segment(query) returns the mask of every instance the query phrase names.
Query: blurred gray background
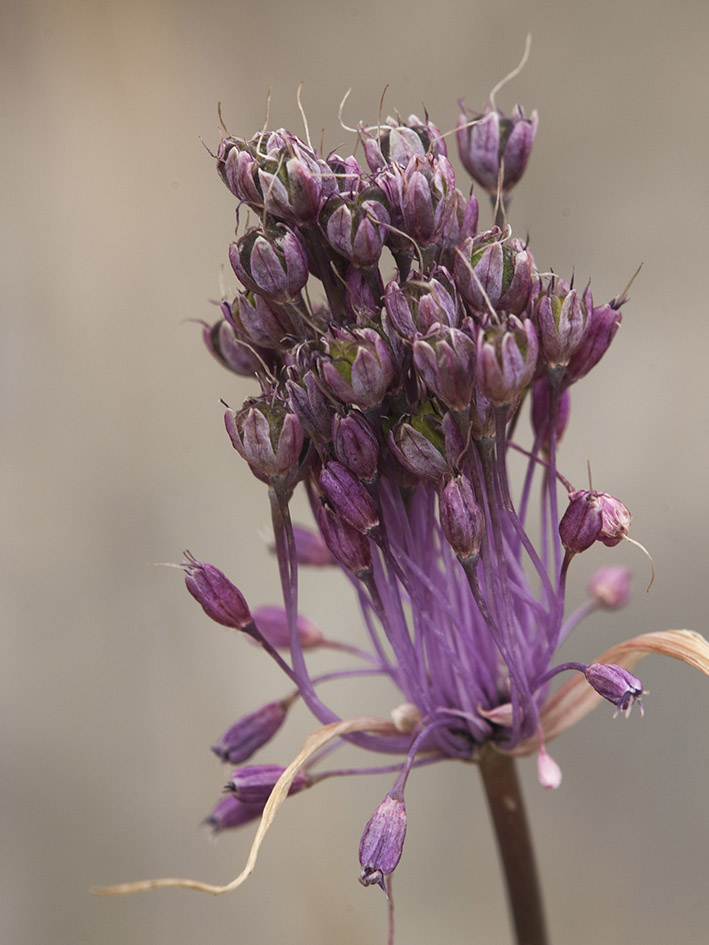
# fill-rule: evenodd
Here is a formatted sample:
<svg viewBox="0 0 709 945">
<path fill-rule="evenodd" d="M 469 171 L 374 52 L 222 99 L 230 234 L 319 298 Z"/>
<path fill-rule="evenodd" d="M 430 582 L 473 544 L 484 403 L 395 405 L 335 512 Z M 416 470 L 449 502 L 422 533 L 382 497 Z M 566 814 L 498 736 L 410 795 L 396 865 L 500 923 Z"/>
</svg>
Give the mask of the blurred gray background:
<svg viewBox="0 0 709 945">
<path fill-rule="evenodd" d="M 1 5 L 2 251 L 2 624 L 1 649 L 2 799 L 0 941 L 14 945 L 186 945 L 224 941 L 355 945 L 386 940 L 385 899 L 357 883 L 357 847 L 362 827 L 390 785 L 390 778 L 331 781 L 289 803 L 266 842 L 257 872 L 240 891 L 217 899 L 186 891 L 161 891 L 125 899 L 91 899 L 88 886 L 160 875 L 185 875 L 223 883 L 240 871 L 254 830 L 210 840 L 198 826 L 218 796 L 225 776 L 208 747 L 234 719 L 288 689 L 255 649 L 209 622 L 185 593 L 179 574 L 148 563 L 179 560 L 183 547 L 227 570 L 255 605 L 277 601 L 276 571 L 264 538 L 268 517 L 264 488 L 252 479 L 224 436 L 220 397 L 237 404 L 252 388 L 211 361 L 190 318 L 213 318 L 221 281 L 235 285 L 226 260 L 235 208 L 204 147 L 218 144 L 217 102 L 232 133 L 250 136 L 263 122 L 267 88 L 272 87 L 271 124 L 302 132 L 295 97 L 299 81 L 314 141 L 325 127 L 325 148 L 354 146 L 337 122 L 338 103 L 351 85 L 345 120 L 374 122 L 387 83 L 385 111 L 428 112 L 442 129 L 454 127 L 458 96 L 475 108 L 520 58 L 528 30 L 534 37 L 527 70 L 497 97 L 501 107 L 539 108 L 540 126 L 531 164 L 512 205 L 511 224 L 520 237 L 530 232 L 537 265 L 592 282 L 597 300 L 614 296 L 643 261 L 620 332 L 607 358 L 574 392 L 573 421 L 562 451 L 561 467 L 578 487 L 585 482 L 585 456 L 592 460 L 595 486 L 620 496 L 634 512 L 633 535 L 653 553 L 659 576 L 649 596 L 647 561 L 631 547 L 591 550 L 572 567 L 570 605 L 583 600 L 586 577 L 600 563 L 627 563 L 637 571 L 636 596 L 628 610 L 584 623 L 567 647 L 568 658 L 592 659 L 613 643 L 646 630 L 707 626 L 707 268 L 709 9 L 703 0 L 632 2 L 348 1 L 37 2 Z M 537 786 L 533 760 L 522 763 L 555 944 L 705 942 L 709 925 L 707 811 L 709 680 L 687 667 L 652 657 L 637 667 L 648 691 L 646 715 L 614 720 L 606 705 L 550 746 L 564 773 L 563 787 L 550 795 Z M 408 789 L 409 835 L 396 879 L 397 942 L 503 945 L 509 937 L 496 858 L 476 769 L 451 763 L 416 772 Z M 362 632 L 357 611 L 336 579 L 308 576 L 301 608 L 333 637 L 356 642 Z M 313 725 L 300 707 L 264 760 L 287 760 Z M 383 711 L 387 702 L 363 686 L 351 690 L 344 712 Z"/>
</svg>

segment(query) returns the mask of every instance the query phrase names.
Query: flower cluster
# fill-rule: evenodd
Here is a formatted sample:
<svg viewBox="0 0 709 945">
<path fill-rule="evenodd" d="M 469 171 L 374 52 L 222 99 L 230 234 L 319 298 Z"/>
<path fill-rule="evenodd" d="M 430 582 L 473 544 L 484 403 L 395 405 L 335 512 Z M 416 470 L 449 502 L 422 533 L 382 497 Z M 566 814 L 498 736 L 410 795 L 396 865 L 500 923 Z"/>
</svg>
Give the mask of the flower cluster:
<svg viewBox="0 0 709 945">
<path fill-rule="evenodd" d="M 612 547 L 626 537 L 631 519 L 626 506 L 607 493 L 573 488 L 557 470 L 557 452 L 570 416 L 570 389 L 598 363 L 616 335 L 625 295 L 598 305 L 589 289 L 538 270 L 528 244 L 513 237 L 504 215 L 511 190 L 523 175 L 538 123 L 517 107 L 509 118 L 490 106 L 481 116 L 462 111 L 456 136 L 462 165 L 497 204 L 496 226 L 480 228 L 477 196 L 458 189 L 443 134 L 428 118 L 393 119 L 358 132 L 367 166 L 351 155 L 322 154 L 286 130 L 260 132 L 247 141 L 227 135 L 218 146 L 217 171 L 240 207 L 247 207 L 260 221 L 233 242 L 228 257 L 243 289 L 221 304 L 221 320 L 205 328 L 206 345 L 226 369 L 255 378 L 261 391 L 224 415 L 228 436 L 255 476 L 268 487 L 284 606 L 251 611 L 242 593 L 217 569 L 190 556 L 184 565 L 188 588 L 213 620 L 245 633 L 275 659 L 294 688 L 233 724 L 212 749 L 235 769 L 208 822 L 218 831 L 260 818 L 275 787 L 290 795 L 335 772 L 316 770 L 326 740 L 339 739 L 399 760 L 361 771 L 393 771 L 395 782 L 365 828 L 360 847 L 361 881 L 382 886 L 400 858 L 406 829 L 404 786 L 413 767 L 443 759 L 477 760 L 483 750 L 522 754 L 538 751 L 540 780 L 547 788 L 558 785 L 561 773 L 543 746 L 565 726 L 549 684 L 559 671 L 572 671 L 589 694 L 627 712 L 644 690 L 628 666 L 636 659 L 555 665 L 555 652 L 574 626 L 594 608 L 620 608 L 630 596 L 629 572 L 606 567 L 591 581 L 589 604 L 564 619 L 565 584 L 571 560 L 597 541 Z M 298 612 L 298 570 L 300 566 L 341 568 L 359 600 L 368 643 L 357 647 L 329 640 Z M 349 662 L 336 676 L 348 680 L 374 674 L 389 677 L 394 689 L 392 721 L 341 720 L 323 698 L 306 659 L 306 650 L 338 647 Z M 279 731 L 295 698 L 302 698 L 326 733 L 292 765 L 244 764 Z M 317 530 L 293 527 L 288 505 L 296 486 L 307 492 Z M 508 472 L 511 450 L 528 464 L 520 493 L 513 499 Z M 530 403 L 531 437 L 526 450 L 515 439 L 525 402 Z"/>
</svg>

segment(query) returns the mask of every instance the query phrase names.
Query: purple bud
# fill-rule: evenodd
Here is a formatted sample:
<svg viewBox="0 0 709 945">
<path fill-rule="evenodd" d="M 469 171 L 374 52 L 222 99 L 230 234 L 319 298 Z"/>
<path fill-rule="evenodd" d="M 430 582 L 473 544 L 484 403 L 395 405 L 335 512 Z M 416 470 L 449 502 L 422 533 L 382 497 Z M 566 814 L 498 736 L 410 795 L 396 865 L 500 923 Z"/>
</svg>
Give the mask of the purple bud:
<svg viewBox="0 0 709 945">
<path fill-rule="evenodd" d="M 299 382 L 288 380 L 287 385 L 290 405 L 293 412 L 298 418 L 305 433 L 308 437 L 322 444 L 329 442 L 331 431 L 331 423 L 332 407 L 319 381 L 311 371 L 307 371 Z"/>
<path fill-rule="evenodd" d="M 551 369 L 567 365 L 581 341 L 586 322 L 586 310 L 576 291 L 572 289 L 565 294 L 550 293 L 542 295 L 537 304 L 534 315 L 539 332 L 540 354 L 547 366 Z"/>
<path fill-rule="evenodd" d="M 326 342 L 326 355 L 320 359 L 319 372 L 324 382 L 334 395 L 344 402 L 366 409 L 377 406 L 381 403 L 395 375 L 395 366 L 390 347 L 378 332 L 370 328 L 361 328 L 348 332 L 334 331 Z"/>
<path fill-rule="evenodd" d="M 599 569 L 590 579 L 587 586 L 588 593 L 594 599 L 598 605 L 610 610 L 615 610 L 624 606 L 629 601 L 632 590 L 632 572 L 627 568 L 620 566 L 607 566 Z"/>
<path fill-rule="evenodd" d="M 382 305 L 382 286 L 381 277 L 378 270 L 363 270 L 351 264 L 348 269 L 345 278 L 346 291 L 345 296 L 345 307 L 350 320 L 359 325 L 365 325 L 379 316 Z"/>
<path fill-rule="evenodd" d="M 567 366 L 566 375 L 571 381 L 575 381 L 583 377 L 598 363 L 609 347 L 616 333 L 622 318 L 621 312 L 609 303 L 598 308 L 593 308 L 587 304 L 588 317 L 586 323 L 585 329 L 578 346 L 571 357 Z"/>
<path fill-rule="evenodd" d="M 388 440 L 391 451 L 403 468 L 419 479 L 426 479 L 437 482 L 451 470 L 447 458 L 445 437 L 441 425 L 441 420 L 430 401 L 425 401 L 419 407 L 417 414 L 411 417 L 410 422 L 402 420 L 389 432 Z"/>
<path fill-rule="evenodd" d="M 248 399 L 238 413 L 230 409 L 225 412 L 225 425 L 233 446 L 248 463 L 253 473 L 264 481 L 283 476 L 297 468 L 304 440 L 303 431 L 298 418 L 283 405 L 269 398 L 260 400 Z"/>
<path fill-rule="evenodd" d="M 235 323 L 241 330 L 246 339 L 254 345 L 266 348 L 280 348 L 287 345 L 295 334 L 294 324 L 286 308 L 257 293 L 239 293 L 234 302 L 233 315 Z"/>
<path fill-rule="evenodd" d="M 525 309 L 532 289 L 533 258 L 518 240 L 501 241 L 502 234 L 497 226 L 485 233 L 466 239 L 456 256 L 453 271 L 456 284 L 461 295 L 474 312 L 489 313 L 490 306 L 497 311 L 507 311 L 518 315 Z"/>
<path fill-rule="evenodd" d="M 643 711 L 641 698 L 643 691 L 642 682 L 627 670 L 617 665 L 609 664 L 592 663 L 585 670 L 586 679 L 598 694 L 612 703 L 616 706 L 616 717 L 619 711 L 625 711 L 627 716 L 636 701 L 641 711 Z"/>
<path fill-rule="evenodd" d="M 269 703 L 240 719 L 226 731 L 211 749 L 223 762 L 237 765 L 246 761 L 260 748 L 272 739 L 281 727 L 285 720 L 289 703 L 286 699 Z"/>
<path fill-rule="evenodd" d="M 496 407 L 511 403 L 516 400 L 531 381 L 536 367 L 538 351 L 538 342 L 535 327 L 529 319 L 521 321 L 510 315 L 506 330 L 501 331 L 496 328 L 480 329 L 478 340 L 477 383 L 482 392 Z"/>
<path fill-rule="evenodd" d="M 269 644 L 276 648 L 290 648 L 290 632 L 287 614 L 283 607 L 267 605 L 256 609 L 253 613 L 253 620 L 257 628 Z M 321 644 L 324 638 L 314 623 L 304 616 L 299 614 L 297 618 L 298 637 L 303 648 L 312 648 Z"/>
<path fill-rule="evenodd" d="M 450 274 L 444 267 L 436 267 L 428 278 L 414 271 L 403 284 L 394 279 L 386 286 L 384 297 L 386 310 L 397 333 L 402 337 L 411 340 L 418 334 L 425 334 L 435 327 L 440 326 L 458 327 L 460 320 L 456 289 Z"/>
<path fill-rule="evenodd" d="M 457 141 L 461 160 L 467 171 L 491 196 L 496 196 L 500 167 L 504 163 L 502 194 L 507 194 L 521 178 L 527 165 L 538 124 L 538 116 L 535 110 L 527 120 L 523 111 L 517 104 L 509 118 L 490 105 L 483 114 L 462 111 L 458 122 Z M 470 125 L 471 119 L 477 123 Z"/>
<path fill-rule="evenodd" d="M 362 577 L 371 572 L 372 564 L 371 551 L 369 541 L 361 532 L 357 531 L 332 510 L 322 506 L 318 512 L 318 522 L 327 545 L 334 556 L 343 567 L 357 576 Z"/>
<path fill-rule="evenodd" d="M 188 560 L 182 566 L 186 573 L 185 580 L 188 591 L 198 602 L 209 617 L 224 626 L 243 630 L 253 623 L 252 615 L 243 596 L 236 586 L 231 583 L 221 571 L 209 563 L 200 562 L 187 550 L 184 557 Z"/>
<path fill-rule="evenodd" d="M 406 832 L 406 814 L 403 799 L 397 799 L 388 794 L 367 823 L 361 839 L 359 849 L 359 858 L 361 869 L 360 882 L 365 886 L 377 884 L 386 892 L 383 878 L 395 870 L 401 856 Z"/>
<path fill-rule="evenodd" d="M 293 526 L 293 532 L 296 549 L 296 556 L 298 565 L 320 567 L 330 566 L 335 563 L 332 554 L 320 534 L 300 526 Z"/>
<path fill-rule="evenodd" d="M 426 246 L 438 239 L 450 220 L 457 206 L 457 196 L 453 169 L 445 156 L 428 154 L 425 158 L 413 156 L 403 168 L 397 164 L 392 165 L 391 169 L 382 173 L 378 179 L 379 184 L 385 189 L 389 197 L 396 223 L 419 244 Z"/>
<path fill-rule="evenodd" d="M 416 340 L 413 346 L 413 359 L 416 370 L 429 389 L 449 408 L 455 410 L 463 410 L 470 404 L 475 376 L 475 343 L 466 333 L 458 329 L 438 327 L 424 337 Z"/>
<path fill-rule="evenodd" d="M 577 553 L 585 550 L 597 540 L 612 548 L 626 537 L 631 521 L 631 514 L 623 503 L 608 494 L 585 490 L 579 490 L 569 493 L 569 505 L 559 525 L 559 530 L 562 542 L 567 551 Z"/>
<path fill-rule="evenodd" d="M 253 349 L 253 345 L 244 337 L 240 337 L 239 331 L 230 320 L 223 319 L 211 326 L 205 325 L 203 335 L 206 347 L 223 366 L 237 374 L 244 376 L 252 376 L 262 369 L 262 364 Z M 229 305 L 222 302 L 223 307 Z"/>
<path fill-rule="evenodd" d="M 427 117 L 425 123 L 416 116 L 411 114 L 406 122 L 390 117 L 377 130 L 376 135 L 371 134 L 360 125 L 360 133 L 363 140 L 365 155 L 372 172 L 380 171 L 389 164 L 393 164 L 405 167 L 412 158 L 422 158 L 429 153 L 446 156 L 447 152 L 444 138 L 439 130 Z"/>
<path fill-rule="evenodd" d="M 371 425 L 361 413 L 352 412 L 347 417 L 333 416 L 332 427 L 332 440 L 337 458 L 361 480 L 368 482 L 374 479 L 377 473 L 379 454 L 379 444 Z"/>
<path fill-rule="evenodd" d="M 550 436 L 551 420 L 550 416 L 551 402 L 551 390 L 548 378 L 544 376 L 534 382 L 532 389 L 531 412 L 532 426 L 542 448 L 548 451 L 550 447 Z M 558 399 L 555 428 L 557 446 L 561 440 L 569 421 L 570 411 L 570 394 L 568 388 L 562 392 Z"/>
<path fill-rule="evenodd" d="M 260 817 L 263 813 L 264 803 L 246 804 L 233 795 L 229 794 L 221 798 L 209 816 L 205 819 L 205 824 L 209 825 L 215 833 L 228 829 L 239 827 Z"/>
<path fill-rule="evenodd" d="M 286 769 L 282 766 L 274 765 L 255 765 L 238 768 L 232 772 L 232 776 L 226 787 L 228 791 L 245 804 L 258 804 L 265 805 L 276 783 Z M 296 775 L 288 792 L 289 796 L 295 794 L 309 786 L 310 782 L 307 775 L 300 771 Z"/>
<path fill-rule="evenodd" d="M 485 528 L 485 521 L 483 512 L 475 499 L 469 480 L 463 476 L 457 476 L 448 482 L 440 494 L 439 501 L 440 522 L 443 533 L 459 559 L 477 558 L 481 546 Z"/>
<path fill-rule="evenodd" d="M 328 242 L 334 250 L 358 267 L 367 268 L 375 265 L 381 256 L 382 248 L 388 234 L 387 226 L 390 222 L 388 202 L 383 191 L 376 187 L 370 187 L 351 198 L 340 195 L 334 195 L 329 198 L 321 212 L 319 221 Z"/>
<path fill-rule="evenodd" d="M 369 534 L 380 522 L 375 502 L 365 487 L 348 468 L 336 461 L 331 461 L 320 472 L 320 484 L 324 494 L 332 508 L 352 527 L 364 535 Z"/>
<path fill-rule="evenodd" d="M 264 294 L 274 302 L 286 302 L 295 299 L 306 284 L 308 277 L 307 257 L 299 236 L 282 223 L 265 231 L 257 228 L 251 230 L 229 247 L 229 258 L 235 273 L 245 287 L 254 292 Z"/>
</svg>

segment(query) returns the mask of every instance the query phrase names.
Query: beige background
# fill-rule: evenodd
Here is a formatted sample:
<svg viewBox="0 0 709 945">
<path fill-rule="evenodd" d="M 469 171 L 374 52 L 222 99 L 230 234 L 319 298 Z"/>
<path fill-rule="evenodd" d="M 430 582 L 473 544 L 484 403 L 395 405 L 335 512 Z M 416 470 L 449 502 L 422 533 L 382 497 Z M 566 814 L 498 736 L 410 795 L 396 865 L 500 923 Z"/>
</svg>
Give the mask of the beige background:
<svg viewBox="0 0 709 945">
<path fill-rule="evenodd" d="M 638 571 L 637 599 L 625 613 L 585 623 L 566 650 L 570 658 L 593 658 L 613 642 L 645 630 L 685 625 L 707 632 L 707 284 L 708 12 L 704 0 L 631 2 L 351 0 L 344 4 L 278 0 L 6 3 L 2 4 L 2 377 L 3 627 L 1 649 L 2 799 L 0 941 L 14 945 L 188 945 L 229 941 L 321 945 L 385 941 L 385 900 L 358 885 L 356 853 L 362 827 L 390 784 L 389 777 L 331 782 L 292 801 L 267 843 L 257 873 L 241 891 L 220 900 L 175 890 L 110 901 L 89 898 L 89 885 L 167 873 L 224 882 L 240 869 L 252 831 L 210 842 L 197 826 L 219 794 L 224 774 L 207 749 L 229 722 L 287 688 L 258 652 L 209 624 L 183 590 L 178 573 L 146 564 L 178 560 L 184 546 L 229 571 L 256 605 L 276 600 L 275 568 L 263 540 L 267 501 L 223 435 L 219 397 L 238 403 L 251 389 L 210 361 L 189 318 L 212 318 L 233 225 L 233 204 L 204 148 L 218 144 L 217 101 L 232 132 L 249 135 L 261 124 L 267 87 L 273 88 L 272 124 L 301 131 L 294 93 L 301 79 L 312 134 L 331 147 L 350 140 L 336 125 L 339 100 L 353 86 L 345 118 L 373 120 L 386 82 L 388 108 L 429 113 L 443 129 L 455 124 L 458 96 L 479 107 L 493 84 L 518 61 L 528 29 L 535 34 L 531 62 L 498 103 L 540 109 L 540 127 L 531 166 L 511 210 L 516 233 L 530 232 L 537 264 L 592 281 L 598 300 L 618 293 L 641 260 L 645 264 L 611 353 L 578 390 L 561 466 L 580 485 L 589 455 L 595 484 L 622 497 L 635 513 L 633 535 L 652 549 L 659 576 L 646 597 L 647 564 L 631 547 L 589 551 L 573 570 L 571 600 L 581 601 L 586 574 L 601 562 L 628 562 Z M 708 681 L 691 669 L 650 658 L 639 668 L 649 694 L 645 718 L 616 719 L 605 706 L 552 746 L 565 775 L 561 790 L 547 795 L 535 783 L 533 762 L 523 765 L 555 943 L 704 943 L 709 926 Z M 508 940 L 496 860 L 475 769 L 453 764 L 417 772 L 408 790 L 409 836 L 396 878 L 398 942 L 497 945 Z M 334 637 L 355 641 L 361 633 L 358 615 L 336 580 L 307 578 L 303 609 Z M 298 709 L 269 758 L 287 760 L 310 728 L 309 717 Z M 342 712 L 385 711 L 388 699 L 358 687 L 341 704 Z"/>
</svg>

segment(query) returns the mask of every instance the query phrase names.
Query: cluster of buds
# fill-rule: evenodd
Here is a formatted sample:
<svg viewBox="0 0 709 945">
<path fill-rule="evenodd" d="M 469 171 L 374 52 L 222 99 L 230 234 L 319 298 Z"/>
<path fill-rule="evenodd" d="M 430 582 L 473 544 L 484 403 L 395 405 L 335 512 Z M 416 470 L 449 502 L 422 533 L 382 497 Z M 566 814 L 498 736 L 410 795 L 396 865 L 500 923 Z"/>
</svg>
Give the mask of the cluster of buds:
<svg viewBox="0 0 709 945">
<path fill-rule="evenodd" d="M 234 448 L 269 489 L 275 541 L 283 588 L 283 607 L 251 612 L 239 590 L 217 569 L 190 557 L 185 565 L 189 590 L 214 620 L 244 632 L 274 658 L 294 687 L 289 695 L 244 716 L 219 739 L 213 750 L 225 763 L 243 765 L 281 729 L 293 699 L 302 698 L 323 727 L 339 721 L 322 697 L 304 652 L 333 646 L 364 665 L 360 671 L 388 676 L 405 710 L 387 730 L 350 730 L 349 742 L 402 758 L 397 781 L 366 826 L 360 847 L 363 883 L 382 885 L 400 859 L 406 828 L 403 788 L 413 767 L 438 759 L 476 760 L 485 745 L 517 754 L 541 745 L 540 777 L 546 787 L 558 784 L 560 773 L 543 746 L 543 712 L 551 678 L 563 670 L 581 673 L 590 688 L 622 711 L 641 699 L 641 682 L 619 664 L 553 663 L 558 645 L 590 609 L 621 607 L 629 596 L 629 573 L 608 568 L 592 583 L 587 608 L 564 620 L 565 583 L 571 559 L 597 542 L 611 547 L 626 537 L 631 516 L 623 504 L 606 493 L 574 489 L 557 471 L 557 450 L 570 416 L 570 388 L 599 362 L 618 330 L 623 299 L 597 305 L 590 291 L 538 270 L 528 244 L 513 238 L 504 218 L 481 230 L 477 198 L 469 187 L 458 190 L 444 137 L 431 121 L 413 116 L 360 130 L 366 168 L 352 155 L 322 154 L 286 130 L 260 133 L 248 140 L 225 136 L 217 152 L 218 172 L 240 206 L 247 206 L 260 222 L 235 240 L 228 255 L 243 290 L 221 304 L 222 318 L 204 332 L 209 349 L 229 371 L 255 377 L 261 392 L 225 415 L 226 428 Z M 460 162 L 484 191 L 505 201 L 525 171 L 538 121 L 518 108 L 508 117 L 491 107 L 481 114 L 461 113 L 457 134 Z M 299 566 L 341 567 L 357 589 L 368 637 L 354 645 L 329 640 L 298 613 L 296 571 Z M 218 831 L 258 817 L 284 769 L 273 763 L 237 768 L 209 821 Z M 525 451 L 529 464 L 521 495 L 513 501 L 506 461 L 525 401 L 531 402 L 531 442 Z M 316 530 L 293 528 L 288 505 L 296 487 L 306 490 Z M 290 779 L 288 793 L 301 792 L 328 774 L 313 770 L 311 762 Z M 538 490 L 542 549 L 537 553 L 527 531 Z M 562 515 L 557 492 L 565 486 L 569 504 Z M 361 672 L 349 665 L 341 670 L 343 683 Z"/>
</svg>

